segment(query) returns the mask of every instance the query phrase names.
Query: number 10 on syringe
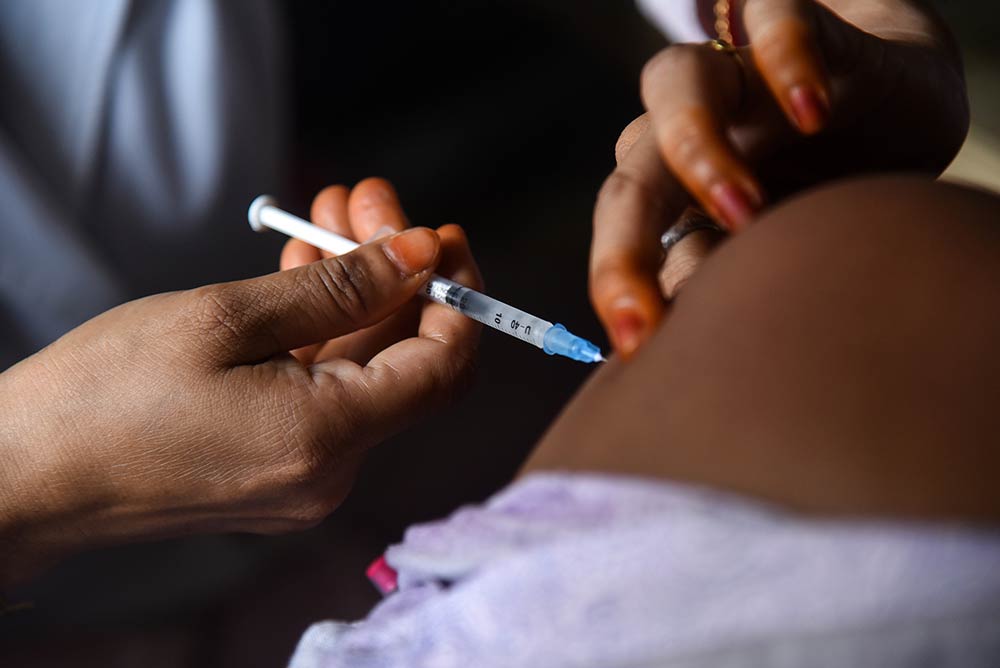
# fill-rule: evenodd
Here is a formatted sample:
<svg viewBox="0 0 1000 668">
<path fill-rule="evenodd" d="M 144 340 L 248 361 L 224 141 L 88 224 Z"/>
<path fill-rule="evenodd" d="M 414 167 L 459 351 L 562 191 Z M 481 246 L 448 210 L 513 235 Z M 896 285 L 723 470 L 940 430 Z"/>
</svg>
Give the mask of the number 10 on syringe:
<svg viewBox="0 0 1000 668">
<path fill-rule="evenodd" d="M 545 334 L 555 325 L 483 294 L 442 277 L 435 276 L 425 287 L 425 295 L 431 300 L 448 306 L 468 317 L 543 349 Z"/>
</svg>

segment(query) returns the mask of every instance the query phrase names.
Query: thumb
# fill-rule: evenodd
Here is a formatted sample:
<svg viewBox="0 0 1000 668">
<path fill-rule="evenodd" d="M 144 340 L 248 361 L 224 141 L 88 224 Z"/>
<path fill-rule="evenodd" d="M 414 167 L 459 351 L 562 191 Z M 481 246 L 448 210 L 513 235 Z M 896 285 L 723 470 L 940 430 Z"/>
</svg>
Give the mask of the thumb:
<svg viewBox="0 0 1000 668">
<path fill-rule="evenodd" d="M 256 362 L 293 349 L 327 340 L 373 325 L 391 314 L 413 297 L 430 276 L 439 259 L 440 241 L 436 233 L 426 228 L 413 228 L 362 246 L 349 253 L 258 278 L 207 287 L 195 291 L 202 320 L 214 335 L 210 339 L 217 349 L 217 357 L 231 364 Z"/>
</svg>

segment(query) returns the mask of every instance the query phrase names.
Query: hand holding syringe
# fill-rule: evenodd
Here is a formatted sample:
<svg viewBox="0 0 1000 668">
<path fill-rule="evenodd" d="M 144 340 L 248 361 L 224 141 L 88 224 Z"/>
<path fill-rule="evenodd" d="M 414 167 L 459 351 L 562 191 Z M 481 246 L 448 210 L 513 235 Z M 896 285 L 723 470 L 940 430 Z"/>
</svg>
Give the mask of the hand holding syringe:
<svg viewBox="0 0 1000 668">
<path fill-rule="evenodd" d="M 594 363 L 604 360 L 599 348 L 592 343 L 567 331 L 562 325 L 549 322 L 443 277 L 434 274 L 423 289 L 424 296 L 433 301 L 450 307 L 462 314 L 485 325 L 536 346 L 553 355 L 561 355 L 581 362 Z M 350 252 L 359 246 L 357 242 L 314 225 L 277 207 L 275 198 L 262 194 L 254 200 L 248 211 L 248 220 L 253 230 L 260 232 L 270 228 L 337 255 Z"/>
</svg>

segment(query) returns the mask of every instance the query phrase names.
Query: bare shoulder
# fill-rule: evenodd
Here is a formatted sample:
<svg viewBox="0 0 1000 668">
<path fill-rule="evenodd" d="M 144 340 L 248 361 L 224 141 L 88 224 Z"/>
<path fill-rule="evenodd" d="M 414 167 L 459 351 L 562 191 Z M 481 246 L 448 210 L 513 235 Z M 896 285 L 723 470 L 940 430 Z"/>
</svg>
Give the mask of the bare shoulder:
<svg viewBox="0 0 1000 668">
<path fill-rule="evenodd" d="M 808 511 L 1000 518 L 1000 495 L 992 481 L 1000 471 L 1000 414 L 995 405 L 1000 389 L 1000 199 L 987 193 L 907 175 L 858 179 L 827 186 L 779 205 L 748 231 L 725 243 L 690 281 L 653 338 L 628 365 L 613 361 L 597 372 L 563 412 L 524 467 L 597 470 L 699 482 L 759 496 Z"/>
</svg>

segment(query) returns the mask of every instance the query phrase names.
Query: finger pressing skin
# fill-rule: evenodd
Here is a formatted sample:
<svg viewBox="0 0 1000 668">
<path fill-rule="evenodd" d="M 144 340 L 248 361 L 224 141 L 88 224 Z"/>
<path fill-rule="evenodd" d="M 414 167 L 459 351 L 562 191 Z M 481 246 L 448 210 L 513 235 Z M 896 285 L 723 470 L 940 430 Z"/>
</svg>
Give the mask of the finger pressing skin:
<svg viewBox="0 0 1000 668">
<path fill-rule="evenodd" d="M 664 306 L 657 283 L 657 274 L 662 257 L 660 238 L 665 228 L 687 206 L 688 198 L 683 189 L 663 165 L 653 133 L 647 132 L 635 141 L 619 165 L 603 184 L 595 206 L 591 252 L 589 289 L 592 303 L 616 351 L 628 358 L 652 333 L 662 314 Z"/>
<path fill-rule="evenodd" d="M 763 203 L 763 191 L 743 157 L 737 153 L 726 133 L 731 119 L 738 111 L 745 85 L 741 61 L 731 54 L 719 52 L 706 45 L 678 45 L 664 50 L 647 63 L 642 76 L 642 95 L 663 158 L 688 191 L 714 218 L 734 231 L 746 226 Z"/>
<path fill-rule="evenodd" d="M 348 204 L 348 212 L 352 229 L 357 239 L 368 239 L 383 227 L 387 227 L 397 232 L 410 226 L 395 190 L 386 179 L 372 177 L 359 182 L 351 192 Z"/>
<path fill-rule="evenodd" d="M 815 27 L 816 9 L 814 0 L 748 0 L 744 9 L 744 22 L 751 41 L 753 58 L 768 87 L 790 121 L 804 134 L 813 134 L 824 128 L 830 113 L 830 95 L 828 79 L 820 51 Z"/>
</svg>

